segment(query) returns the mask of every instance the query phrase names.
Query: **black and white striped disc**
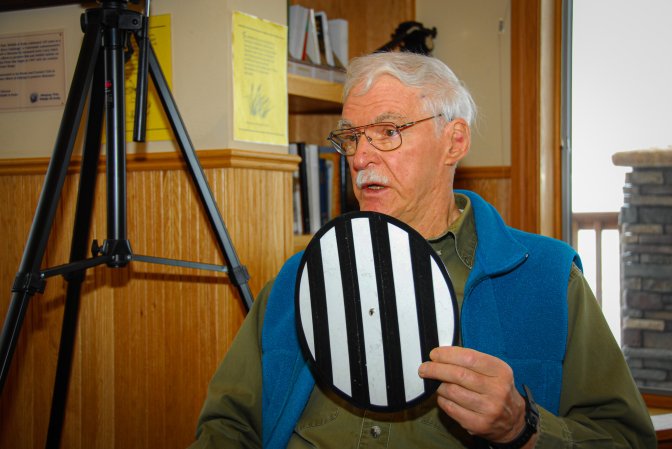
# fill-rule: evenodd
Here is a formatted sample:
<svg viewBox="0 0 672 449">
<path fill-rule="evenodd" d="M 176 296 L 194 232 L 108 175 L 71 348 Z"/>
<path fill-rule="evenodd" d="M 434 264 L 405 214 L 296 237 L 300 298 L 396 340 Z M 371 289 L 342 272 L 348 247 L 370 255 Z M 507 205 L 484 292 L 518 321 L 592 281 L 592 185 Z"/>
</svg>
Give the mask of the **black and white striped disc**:
<svg viewBox="0 0 672 449">
<path fill-rule="evenodd" d="M 456 341 L 458 314 L 454 290 L 444 264 L 422 236 L 403 222 L 382 214 L 371 212 L 353 212 L 334 219 L 319 230 L 307 246 L 298 270 L 295 300 L 298 336 L 304 354 L 311 364 L 316 381 L 360 408 L 389 412 L 402 410 L 434 394 L 439 382 L 421 379 L 417 373 L 420 363 L 429 360 L 429 352 L 435 347 L 453 345 Z"/>
</svg>

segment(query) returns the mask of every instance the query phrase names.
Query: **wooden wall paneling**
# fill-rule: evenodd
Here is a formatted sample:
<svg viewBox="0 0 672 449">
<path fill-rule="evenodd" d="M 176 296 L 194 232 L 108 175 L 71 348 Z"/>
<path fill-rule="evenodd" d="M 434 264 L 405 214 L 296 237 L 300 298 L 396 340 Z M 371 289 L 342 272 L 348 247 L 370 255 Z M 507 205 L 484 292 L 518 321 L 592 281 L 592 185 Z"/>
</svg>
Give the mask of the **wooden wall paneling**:
<svg viewBox="0 0 672 449">
<path fill-rule="evenodd" d="M 509 225 L 511 218 L 511 168 L 507 166 L 503 167 L 496 166 L 492 167 L 463 167 L 461 166 L 457 168 L 454 184 L 455 189 L 464 189 L 473 191 L 481 196 L 495 207 L 501 215 L 505 222 Z"/>
<path fill-rule="evenodd" d="M 122 448 L 185 447 L 193 438 L 196 422 L 210 378 L 233 339 L 244 316 L 240 298 L 223 274 L 134 262 L 124 269 L 112 269 L 102 266 L 89 270 L 84 284 L 62 448 Z M 296 166 L 296 158 L 285 155 L 269 155 L 233 150 L 204 154 L 201 161 L 237 253 L 251 274 L 250 287 L 254 294 L 269 280 L 292 251 L 291 172 Z M 129 160 L 128 187 L 128 234 L 134 253 L 216 263 L 222 259 L 190 182 L 176 157 L 136 157 Z M 46 435 L 61 324 L 65 282 L 59 277 L 48 280 L 45 294 L 32 297 L 0 403 L 0 447 L 43 448 Z M 4 322 L 11 285 L 15 276 L 44 176 L 30 173 L 30 168 L 0 161 L 0 198 L 15 211 L 0 217 L 0 231 L 12 238 L 3 239 L 0 269 L 0 287 L 7 293 L 0 296 L 0 316 Z M 78 174 L 69 175 L 45 258 L 45 267 L 67 261 Z M 104 240 L 106 232 L 105 179 L 98 178 L 92 237 Z M 172 167 L 160 171 L 156 165 Z"/>
<path fill-rule="evenodd" d="M 290 133 L 289 135 L 290 141 L 300 141 L 322 145 L 326 146 L 331 145 L 326 139 L 330 130 L 336 129 L 340 115 L 327 114 L 301 115 L 291 114 L 288 121 Z"/>
<path fill-rule="evenodd" d="M 48 412 L 47 407 L 39 407 L 42 402 L 39 397 L 42 391 L 34 387 L 36 377 L 46 370 L 49 360 L 42 360 L 42 369 L 36 370 L 35 365 L 40 345 L 44 346 L 45 340 L 37 331 L 30 334 L 30 341 L 25 337 L 18 340 L 11 370 L 4 387 L 0 412 L 0 447 L 34 447 L 41 443 L 35 441 L 35 433 L 43 430 L 35 426 L 34 416 Z M 0 215 L 0 224 L 4 238 L 0 239 L 2 263 L 0 265 L 0 278 L 4 292 L 0 296 L 2 315 L 4 317 L 12 283 L 14 279 L 39 193 L 39 187 L 32 177 L 26 177 L 25 182 L 18 176 L 11 176 L 6 179 L 14 188 L 0 188 L 0 196 L 3 206 L 3 211 Z M 36 307 L 31 307 L 26 314 L 24 328 L 32 328 L 34 320 L 31 311 Z M 23 382 L 19 382 L 18 372 Z M 39 322 L 34 323 L 39 327 Z"/>
<path fill-rule="evenodd" d="M 402 22 L 415 20 L 415 0 L 393 0 L 385 2 L 381 5 L 374 2 L 364 2 L 351 0 L 351 10 L 364 9 L 363 13 L 352 15 L 350 21 L 351 33 L 362 33 L 366 37 L 359 41 L 358 46 L 350 45 L 351 57 L 371 53 L 389 42 L 396 29 Z"/>
</svg>

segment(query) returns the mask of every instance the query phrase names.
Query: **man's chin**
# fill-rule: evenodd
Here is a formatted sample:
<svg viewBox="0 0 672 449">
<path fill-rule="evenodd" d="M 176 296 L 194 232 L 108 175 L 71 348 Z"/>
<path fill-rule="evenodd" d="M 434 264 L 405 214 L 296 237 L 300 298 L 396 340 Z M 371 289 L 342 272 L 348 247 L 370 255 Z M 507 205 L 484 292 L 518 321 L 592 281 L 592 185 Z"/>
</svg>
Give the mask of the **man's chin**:
<svg viewBox="0 0 672 449">
<path fill-rule="evenodd" d="M 360 211 L 375 212 L 383 214 L 392 216 L 392 213 L 388 210 L 390 209 L 386 208 L 379 204 L 367 203 L 360 203 Z"/>
</svg>

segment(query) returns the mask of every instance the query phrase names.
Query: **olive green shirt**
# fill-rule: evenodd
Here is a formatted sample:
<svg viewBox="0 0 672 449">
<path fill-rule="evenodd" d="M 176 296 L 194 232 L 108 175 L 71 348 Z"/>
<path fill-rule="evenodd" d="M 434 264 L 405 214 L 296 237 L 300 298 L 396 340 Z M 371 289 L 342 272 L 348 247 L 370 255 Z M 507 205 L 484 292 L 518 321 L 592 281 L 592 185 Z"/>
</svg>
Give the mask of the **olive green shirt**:
<svg viewBox="0 0 672 449">
<path fill-rule="evenodd" d="M 558 417 L 541 408 L 540 433 L 536 448 L 656 448 L 655 434 L 645 405 L 634 383 L 621 351 L 611 333 L 594 296 L 578 268 L 572 267 L 568 288 L 568 338 L 566 356 L 563 366 L 563 383 Z M 408 410 L 396 413 L 377 413 L 356 408 L 340 398 L 316 385 L 287 445 L 288 449 L 309 448 L 339 449 L 354 448 L 457 448 L 474 447 L 475 443 L 468 433 L 438 408 L 433 397 Z M 241 328 L 225 359 L 213 377 L 198 425 L 197 439 L 191 448 L 261 448 L 261 334 L 266 304 L 270 290 L 270 283 L 262 291 Z M 449 271 L 460 308 L 466 282 L 473 264 L 477 241 L 473 214 L 467 197 L 457 194 L 456 198 L 462 213 L 445 234 L 429 241 Z"/>
</svg>

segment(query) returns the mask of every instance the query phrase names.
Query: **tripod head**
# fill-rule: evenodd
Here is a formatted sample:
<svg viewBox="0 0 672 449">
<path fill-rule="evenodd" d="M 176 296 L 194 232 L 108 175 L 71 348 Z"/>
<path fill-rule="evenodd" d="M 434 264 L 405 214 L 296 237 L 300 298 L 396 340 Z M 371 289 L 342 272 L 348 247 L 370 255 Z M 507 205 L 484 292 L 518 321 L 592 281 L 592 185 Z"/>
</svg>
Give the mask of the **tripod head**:
<svg viewBox="0 0 672 449">
<path fill-rule="evenodd" d="M 107 9 L 115 9 L 126 10 L 129 2 L 135 5 L 140 4 L 140 0 L 96 0 L 96 3 L 100 5 L 100 8 Z M 147 17 L 149 14 L 149 6 L 150 0 L 145 0 L 146 5 Z M 132 8 L 136 10 L 139 8 Z"/>
<path fill-rule="evenodd" d="M 427 55 L 431 53 L 433 49 L 433 38 L 436 37 L 437 31 L 435 27 L 431 29 L 424 27 L 422 23 L 412 21 L 408 21 L 400 24 L 391 36 L 392 40 L 374 52 L 383 52 L 392 51 L 396 49 L 403 51 Z"/>
<path fill-rule="evenodd" d="M 144 0 L 144 11 L 135 8 L 131 9 L 127 8 L 129 1 L 136 5 L 140 4 L 140 0 L 95 0 L 100 6 L 96 12 L 102 12 L 101 21 L 108 28 L 123 31 L 123 37 L 120 44 L 125 49 L 124 58 L 126 63 L 133 56 L 133 48 L 128 38 L 131 33 L 135 36 L 139 54 L 136 88 L 136 99 L 133 140 L 137 142 L 144 142 L 146 137 L 147 95 L 148 85 L 148 61 L 147 54 L 149 50 L 148 23 L 150 12 L 150 0 Z M 87 13 L 82 15 L 82 31 L 86 30 Z"/>
<path fill-rule="evenodd" d="M 115 4 L 126 4 L 130 1 L 128 0 L 115 1 L 111 0 L 98 0 L 95 2 L 104 5 L 102 6 L 113 7 L 117 5 Z M 139 0 L 129 0 L 132 2 L 130 3 L 139 4 Z"/>
</svg>

